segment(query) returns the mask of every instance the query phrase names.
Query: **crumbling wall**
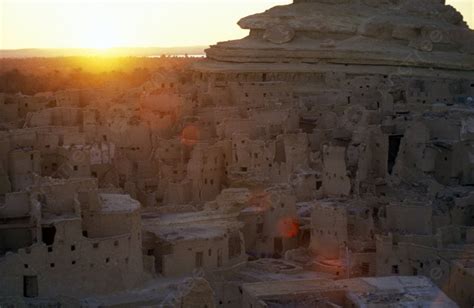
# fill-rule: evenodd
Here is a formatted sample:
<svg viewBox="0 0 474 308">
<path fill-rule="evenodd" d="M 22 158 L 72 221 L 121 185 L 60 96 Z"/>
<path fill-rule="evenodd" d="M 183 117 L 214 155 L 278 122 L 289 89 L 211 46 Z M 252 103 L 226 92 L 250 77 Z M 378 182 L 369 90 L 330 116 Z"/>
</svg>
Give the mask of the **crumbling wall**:
<svg viewBox="0 0 474 308">
<path fill-rule="evenodd" d="M 211 201 L 220 193 L 221 189 L 224 170 L 224 166 L 222 150 L 219 146 L 212 146 L 204 144 L 197 144 L 194 148 L 188 163 L 187 177 L 192 183 L 193 200 L 198 201 Z"/>
<path fill-rule="evenodd" d="M 412 234 L 425 235 L 429 235 L 433 233 L 432 216 L 433 207 L 429 204 L 426 205 L 422 204 L 404 204 L 392 203 L 386 206 L 386 210 L 385 229 L 389 231 Z"/>
<path fill-rule="evenodd" d="M 323 152 L 323 189 L 325 194 L 331 196 L 346 196 L 350 194 L 351 190 L 351 184 L 350 179 L 347 175 L 346 162 L 346 148 L 338 146 L 325 146 Z"/>
<path fill-rule="evenodd" d="M 274 186 L 267 189 L 262 193 L 251 200 L 251 204 L 253 204 L 262 211 L 262 215 L 261 222 L 257 222 L 256 245 L 249 253 L 259 256 L 278 257 L 282 257 L 285 251 L 296 248 L 297 242 L 297 236 L 299 231 L 296 210 L 296 198 L 293 191 L 288 187 L 283 185 L 281 186 Z"/>
<path fill-rule="evenodd" d="M 130 235 L 134 238 L 131 243 L 128 235 L 112 238 L 106 238 L 91 240 L 83 239 L 81 232 L 81 223 L 79 218 L 54 222 L 56 233 L 54 245 L 48 247 L 43 244 L 36 244 L 30 247 L 21 249 L 15 254 L 9 254 L 0 259 L 0 271 L 2 278 L 0 282 L 1 296 L 24 296 L 24 277 L 33 277 L 38 287 L 38 297 L 55 297 L 59 295 L 63 296 L 80 297 L 96 294 L 103 294 L 135 287 L 144 279 L 141 252 L 141 243 L 136 235 Z"/>
<path fill-rule="evenodd" d="M 468 307 L 472 306 L 473 302 L 472 294 L 474 294 L 474 279 L 473 270 L 474 264 L 472 259 L 468 259 L 466 260 L 456 260 L 451 263 L 451 267 L 449 281 L 443 288 L 447 295 L 455 301 L 459 306 L 464 307 Z"/>
<path fill-rule="evenodd" d="M 349 237 L 348 230 L 348 220 L 346 207 L 342 204 L 334 204 L 323 202 L 315 202 L 311 215 L 311 232 L 310 249 L 317 255 L 327 259 L 337 259 L 343 256 L 340 255 L 341 247 L 347 246 Z"/>
<path fill-rule="evenodd" d="M 33 184 L 33 180 L 34 174 L 41 175 L 41 155 L 39 151 L 35 151 L 31 150 L 27 151 L 17 150 L 9 153 L 8 165 L 9 167 L 9 174 L 12 188 L 14 191 L 18 191 L 23 190 Z"/>
<path fill-rule="evenodd" d="M 207 239 L 197 239 L 185 241 L 179 241 L 172 244 L 172 253 L 163 256 L 163 275 L 166 277 L 170 277 L 183 276 L 191 273 L 197 269 L 210 270 L 228 266 L 229 262 L 229 253 L 228 238 L 223 236 L 215 237 L 211 237 Z"/>
</svg>

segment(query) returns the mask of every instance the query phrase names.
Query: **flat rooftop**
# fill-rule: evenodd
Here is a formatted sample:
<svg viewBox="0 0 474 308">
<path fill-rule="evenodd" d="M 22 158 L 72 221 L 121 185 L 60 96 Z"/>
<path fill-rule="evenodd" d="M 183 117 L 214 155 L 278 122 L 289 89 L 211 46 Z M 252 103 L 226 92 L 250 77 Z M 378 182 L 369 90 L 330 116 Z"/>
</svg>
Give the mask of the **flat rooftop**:
<svg viewBox="0 0 474 308">
<path fill-rule="evenodd" d="M 143 217 L 143 230 L 154 234 L 161 239 L 171 242 L 193 240 L 215 238 L 225 237 L 230 230 L 237 230 L 242 226 L 242 222 L 239 222 L 234 215 L 230 215 L 214 212 L 203 211 L 199 212 L 179 213 L 161 215 L 157 217 Z"/>
<path fill-rule="evenodd" d="M 101 203 L 101 212 L 133 212 L 140 208 L 140 203 L 136 200 L 132 199 L 129 195 L 117 194 L 107 194 L 103 193 L 99 195 Z"/>
<path fill-rule="evenodd" d="M 358 281 L 365 283 L 374 289 L 368 292 L 357 290 L 349 290 L 348 297 L 354 302 L 361 307 L 365 307 L 369 305 L 395 305 L 398 307 L 459 307 L 450 299 L 436 286 L 428 278 L 421 276 L 411 276 L 407 277 L 403 276 L 397 277 L 385 277 L 363 278 L 355 279 Z"/>
<path fill-rule="evenodd" d="M 262 283 L 264 287 L 266 282 L 274 282 L 279 281 L 284 282 L 282 286 L 284 289 L 286 281 L 308 281 L 324 279 L 330 281 L 336 276 L 327 273 L 308 271 L 296 264 L 282 259 L 259 259 L 255 261 L 248 262 L 244 265 L 234 270 L 231 280 L 234 281 L 238 281 L 242 283 Z"/>
<path fill-rule="evenodd" d="M 334 294 L 334 292 L 343 292 L 347 298 L 354 302 L 360 307 L 364 307 L 375 304 L 391 305 L 392 304 L 398 307 L 457 307 L 457 305 L 451 300 L 437 287 L 427 277 L 417 276 L 395 276 L 391 277 L 357 278 L 341 280 L 333 280 L 324 278 L 307 280 L 282 280 L 243 284 L 243 288 L 246 293 L 255 298 L 265 299 L 274 301 L 278 299 L 293 298 L 297 295 L 304 299 L 306 295 L 311 294 L 317 297 L 323 297 L 328 294 Z"/>
</svg>

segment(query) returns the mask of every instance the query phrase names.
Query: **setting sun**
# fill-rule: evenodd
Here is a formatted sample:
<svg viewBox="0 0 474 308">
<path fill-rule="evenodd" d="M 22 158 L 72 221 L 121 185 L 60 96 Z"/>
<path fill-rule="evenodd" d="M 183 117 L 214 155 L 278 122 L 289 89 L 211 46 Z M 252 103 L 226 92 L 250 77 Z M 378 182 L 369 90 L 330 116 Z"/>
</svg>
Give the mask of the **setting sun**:
<svg viewBox="0 0 474 308">
<path fill-rule="evenodd" d="M 162 47 L 179 46 L 207 45 L 219 41 L 240 38 L 248 32 L 236 26 L 237 21 L 243 16 L 263 11 L 271 6 L 289 4 L 292 0 L 208 0 L 204 1 L 186 0 L 140 0 L 136 1 L 126 0 L 117 1 L 105 0 L 77 0 L 73 1 L 57 0 L 0 0 L 0 49 L 37 48 L 91 48 L 104 49 L 112 47 L 137 47 L 158 46 Z M 474 4 L 471 0 L 452 0 L 446 1 L 460 10 L 472 27 L 472 20 Z"/>
<path fill-rule="evenodd" d="M 1 29 L 0 48 L 14 49 L 19 48 L 92 48 L 103 49 L 113 47 L 181 46 L 206 45 L 219 40 L 241 37 L 245 32 L 235 24 L 242 17 L 277 4 L 289 4 L 291 0 L 273 0 L 253 1 L 215 0 L 199 1 L 183 0 L 179 1 L 159 0 L 154 1 L 146 0 L 133 1 L 127 0 L 113 2 L 109 0 L 93 1 L 89 0 L 65 1 L 0 0 L 0 25 Z"/>
<path fill-rule="evenodd" d="M 70 35 L 71 45 L 83 48 L 92 48 L 101 50 L 105 50 L 109 48 L 119 46 L 128 42 L 120 38 L 123 30 L 121 25 L 124 21 L 121 15 L 115 15 L 107 5 L 101 5 L 65 6 L 69 18 L 64 21 L 65 30 L 67 29 Z"/>
<path fill-rule="evenodd" d="M 118 46 L 120 43 L 118 29 L 113 26 L 113 21 L 107 19 L 103 20 L 97 19 L 92 19 L 88 24 L 84 25 L 81 34 L 77 36 L 77 45 L 82 47 L 89 48 L 93 48 L 101 50 L 105 50 L 112 47 Z"/>
</svg>

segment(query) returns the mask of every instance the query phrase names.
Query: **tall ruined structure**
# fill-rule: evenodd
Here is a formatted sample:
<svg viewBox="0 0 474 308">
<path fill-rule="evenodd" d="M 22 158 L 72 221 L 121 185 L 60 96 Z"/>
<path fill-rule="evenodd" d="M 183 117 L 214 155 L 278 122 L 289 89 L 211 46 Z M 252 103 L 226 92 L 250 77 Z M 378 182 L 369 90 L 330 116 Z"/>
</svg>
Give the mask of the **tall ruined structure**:
<svg viewBox="0 0 474 308">
<path fill-rule="evenodd" d="M 302 201 L 315 200 L 307 223 L 310 234 L 301 236 L 309 239 L 308 248 L 315 260 L 304 266 L 338 275 L 426 275 L 463 306 L 473 305 L 467 280 L 459 280 L 455 269 L 470 273 L 474 251 L 469 247 L 474 241 L 474 159 L 474 32 L 466 25 L 461 14 L 441 0 L 295 0 L 292 4 L 280 6 L 241 19 L 238 24 L 242 29 L 249 29 L 249 35 L 243 39 L 218 43 L 206 50 L 207 60 L 196 64 L 194 79 L 204 94 L 201 107 L 223 110 L 236 109 L 236 117 L 229 112 L 215 120 L 221 128 L 228 118 L 241 118 L 233 131 L 225 135 L 233 141 L 233 161 L 239 168 L 226 172 L 228 185 L 286 183 L 294 189 L 300 210 Z M 259 217 L 253 212 L 247 216 L 247 227 L 259 224 Z M 251 151 L 262 151 L 264 157 L 273 146 L 274 151 L 265 161 Z M 275 239 L 273 253 L 281 250 L 281 244 Z M 289 113 L 278 117 L 275 113 L 283 110 Z M 259 250 L 258 237 L 254 249 Z"/>
<path fill-rule="evenodd" d="M 470 167 L 459 161 L 443 164 L 432 155 L 428 159 L 438 161 L 426 163 L 425 150 L 414 153 L 404 150 L 406 158 L 424 160 L 417 165 L 404 166 L 398 155 L 408 139 L 424 139 L 416 142 L 453 139 L 468 145 L 472 125 L 469 116 L 460 114 L 459 107 L 471 106 L 474 89 L 474 32 L 466 25 L 461 14 L 443 1 L 434 0 L 412 1 L 326 0 L 296 1 L 292 4 L 275 7 L 262 13 L 242 18 L 238 24 L 251 32 L 244 39 L 219 43 L 206 50 L 208 60 L 197 65 L 195 77 L 198 82 L 203 81 L 205 92 L 215 99 L 210 102 L 218 106 L 252 100 L 252 96 L 264 95 L 253 99 L 269 107 L 267 93 L 256 93 L 251 87 L 257 84 L 270 92 L 280 89 L 275 98 L 282 98 L 281 89 L 286 86 L 291 90 L 293 101 L 288 106 L 299 115 L 299 128 L 312 138 L 311 150 L 325 154 L 322 146 L 330 141 L 348 146 L 344 154 L 347 171 L 337 176 L 339 180 L 325 178 L 336 186 L 328 192 L 345 187 L 343 196 L 359 192 L 363 181 L 384 178 L 394 171 L 400 175 L 412 174 L 418 169 L 436 177 L 442 184 L 474 184 L 474 179 Z M 377 127 L 370 138 L 379 140 L 375 143 L 364 148 L 372 153 L 359 158 L 353 157 L 362 138 L 367 138 L 367 127 Z M 245 98 L 224 94 L 231 87 L 234 93 L 245 92 Z M 440 118 L 449 118 L 447 125 L 440 129 Z M 423 127 L 411 128 L 419 124 L 436 136 L 426 132 L 422 138 Z M 417 130 L 409 136 L 403 140 L 406 130 Z M 363 164 L 364 169 L 361 173 L 356 163 Z M 351 178 L 351 187 L 345 180 Z M 248 109 L 248 117 L 254 117 Z"/>
</svg>

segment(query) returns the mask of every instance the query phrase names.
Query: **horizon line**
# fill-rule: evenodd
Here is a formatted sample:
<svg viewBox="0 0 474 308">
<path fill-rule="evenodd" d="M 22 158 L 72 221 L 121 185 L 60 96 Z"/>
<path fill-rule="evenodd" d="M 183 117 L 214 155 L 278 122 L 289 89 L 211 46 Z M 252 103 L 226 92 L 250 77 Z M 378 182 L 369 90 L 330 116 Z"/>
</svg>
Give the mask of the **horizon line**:
<svg viewBox="0 0 474 308">
<path fill-rule="evenodd" d="M 198 45 L 189 45 L 167 46 L 117 46 L 101 48 L 93 47 L 33 47 L 11 48 L 0 48 L 0 51 L 11 51 L 32 50 L 76 50 L 78 49 L 97 50 L 124 49 L 149 49 L 156 48 L 165 49 L 188 48 L 194 48 L 209 47 L 213 44 L 200 44 Z"/>
</svg>

